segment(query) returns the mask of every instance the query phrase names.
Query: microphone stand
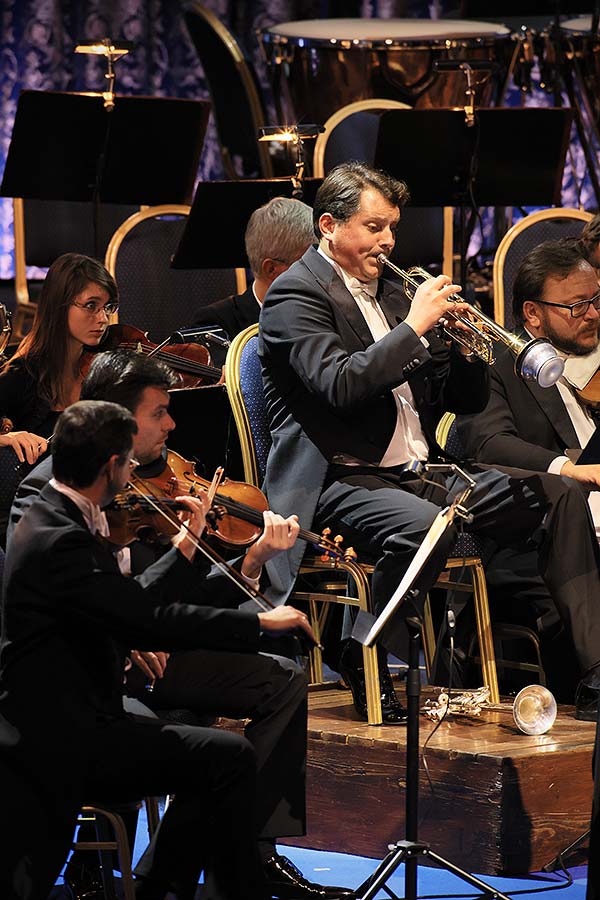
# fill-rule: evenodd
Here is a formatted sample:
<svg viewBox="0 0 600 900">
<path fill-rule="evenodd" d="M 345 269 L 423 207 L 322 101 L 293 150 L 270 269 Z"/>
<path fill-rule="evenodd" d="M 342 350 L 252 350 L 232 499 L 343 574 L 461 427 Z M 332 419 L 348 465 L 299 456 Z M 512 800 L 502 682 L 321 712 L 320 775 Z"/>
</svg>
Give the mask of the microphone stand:
<svg viewBox="0 0 600 900">
<path fill-rule="evenodd" d="M 405 885 L 404 900 L 417 900 L 418 862 L 424 857 L 474 887 L 482 894 L 498 900 L 511 900 L 505 894 L 435 853 L 427 843 L 418 840 L 419 769 L 419 723 L 421 686 L 419 663 L 422 624 L 418 618 L 410 617 L 405 620 L 409 633 L 409 650 L 407 682 L 407 727 L 405 816 L 406 838 L 389 845 L 390 851 L 373 872 L 356 890 L 356 900 L 373 900 L 381 888 L 391 897 L 398 899 L 386 883 L 401 864 L 405 864 Z M 441 538 L 456 516 L 468 519 L 470 514 L 464 505 L 476 483 L 455 464 L 427 464 L 416 470 L 419 477 L 428 472 L 443 471 L 458 475 L 465 481 L 465 487 L 452 503 L 438 514 L 392 598 L 377 618 L 361 610 L 358 615 L 352 636 L 365 646 L 372 646 L 385 626 L 404 603 L 417 600 L 421 591 L 415 586 L 427 565 L 435 559 L 435 550 Z"/>
</svg>

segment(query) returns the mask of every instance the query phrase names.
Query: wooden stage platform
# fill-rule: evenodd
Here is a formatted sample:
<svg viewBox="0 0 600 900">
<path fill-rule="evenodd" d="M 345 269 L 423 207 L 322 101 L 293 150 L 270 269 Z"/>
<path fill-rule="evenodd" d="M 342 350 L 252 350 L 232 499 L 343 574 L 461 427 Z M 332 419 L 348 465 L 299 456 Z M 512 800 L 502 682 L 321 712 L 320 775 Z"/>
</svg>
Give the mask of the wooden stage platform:
<svg viewBox="0 0 600 900">
<path fill-rule="evenodd" d="M 592 796 L 591 759 L 596 725 L 575 720 L 573 707 L 560 707 L 558 719 L 549 734 L 530 737 L 516 730 L 510 713 L 486 712 L 478 719 L 453 717 L 441 725 L 425 752 L 433 787 L 432 791 L 421 763 L 420 772 L 420 839 L 429 843 L 436 852 L 469 871 L 487 875 L 495 874 L 514 875 L 537 871 L 589 827 Z M 387 852 L 387 843 L 404 838 L 404 803 L 406 728 L 398 726 L 373 727 L 356 720 L 348 690 L 324 687 L 311 692 L 309 699 L 308 836 L 289 840 L 294 845 L 380 858 Z M 420 716 L 420 747 L 435 724 Z M 432 694 L 426 687 L 421 700 Z"/>
</svg>

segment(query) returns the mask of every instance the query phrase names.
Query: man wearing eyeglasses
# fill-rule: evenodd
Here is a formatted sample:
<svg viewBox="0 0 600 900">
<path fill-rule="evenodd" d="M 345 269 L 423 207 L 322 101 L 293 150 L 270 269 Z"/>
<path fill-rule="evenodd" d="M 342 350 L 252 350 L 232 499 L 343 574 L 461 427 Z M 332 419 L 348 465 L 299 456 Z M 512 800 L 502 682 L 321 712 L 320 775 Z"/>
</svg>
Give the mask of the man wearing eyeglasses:
<svg viewBox="0 0 600 900">
<path fill-rule="evenodd" d="M 581 401 L 578 392 L 600 368 L 600 297 L 595 270 L 582 254 L 581 245 L 569 240 L 543 242 L 525 257 L 517 273 L 513 287 L 513 318 L 522 328 L 524 338 L 547 338 L 566 360 L 564 374 L 554 387 L 541 389 L 537 384 L 523 381 L 515 374 L 513 356 L 507 351 L 498 352 L 497 364 L 490 369 L 491 393 L 487 406 L 480 414 L 457 417 L 458 432 L 467 455 L 483 463 L 542 471 L 575 479 L 589 494 L 589 504 L 598 535 L 600 531 L 600 465 L 576 465 L 575 461 L 595 430 L 597 421 L 595 412 Z M 565 650 L 557 630 L 558 619 L 554 606 L 536 573 L 535 561 L 525 554 L 507 551 L 494 556 L 485 574 L 499 600 L 505 591 L 522 602 L 533 602 L 538 615 L 538 626 L 548 662 L 555 660 L 560 683 L 555 686 L 569 696 Z M 578 718 L 588 718 L 584 698 L 578 697 Z M 595 718 L 594 701 L 590 698 L 589 718 Z M 558 639 L 562 650 L 550 645 Z"/>
<path fill-rule="evenodd" d="M 525 468 L 568 476 L 582 482 L 588 490 L 600 487 L 600 465 L 575 465 L 572 459 L 579 455 L 571 452 L 583 448 L 596 428 L 595 413 L 580 400 L 577 391 L 585 386 L 600 367 L 600 296 L 594 268 L 583 257 L 578 244 L 568 240 L 543 242 L 525 258 L 517 273 L 513 288 L 513 317 L 529 338 L 547 338 L 566 359 L 564 374 L 555 387 L 541 389 L 535 384 L 523 381 L 515 374 L 512 354 L 500 352 L 496 364 L 491 370 L 491 397 L 483 413 L 458 418 L 459 434 L 469 455 L 484 463 Z M 592 493 L 591 502 L 595 521 L 600 527 L 600 493 L 597 501 Z"/>
</svg>

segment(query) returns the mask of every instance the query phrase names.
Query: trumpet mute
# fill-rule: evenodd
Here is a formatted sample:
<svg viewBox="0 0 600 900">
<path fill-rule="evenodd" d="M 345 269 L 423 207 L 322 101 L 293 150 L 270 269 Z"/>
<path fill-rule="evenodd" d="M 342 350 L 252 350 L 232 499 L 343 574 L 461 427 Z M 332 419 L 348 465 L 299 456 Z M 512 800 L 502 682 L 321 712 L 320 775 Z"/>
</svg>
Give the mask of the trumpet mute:
<svg viewBox="0 0 600 900">
<path fill-rule="evenodd" d="M 553 386 L 560 378 L 564 369 L 564 360 L 558 356 L 555 348 L 546 340 L 539 338 L 527 343 L 515 360 L 515 372 L 523 380 L 537 383 L 540 387 L 545 388 Z"/>
</svg>

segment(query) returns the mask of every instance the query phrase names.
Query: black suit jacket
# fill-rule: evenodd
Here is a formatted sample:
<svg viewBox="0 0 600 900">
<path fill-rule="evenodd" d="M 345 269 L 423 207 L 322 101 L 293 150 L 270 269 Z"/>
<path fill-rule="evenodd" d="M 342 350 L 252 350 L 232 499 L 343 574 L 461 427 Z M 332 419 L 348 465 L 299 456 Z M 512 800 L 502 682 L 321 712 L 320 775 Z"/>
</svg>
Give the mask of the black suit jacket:
<svg viewBox="0 0 600 900">
<path fill-rule="evenodd" d="M 428 350 L 404 320 L 411 303 L 396 283 L 380 279 L 378 298 L 392 331 L 376 344 L 358 306 L 333 268 L 313 247 L 297 262 L 275 280 L 266 295 L 261 314 L 259 346 L 273 443 L 269 457 L 265 485 L 271 507 L 284 515 L 298 513 L 303 528 L 310 528 L 329 463 L 341 452 L 376 466 L 381 461 L 395 428 L 397 415 L 392 389 L 405 381 L 409 382 L 432 457 L 439 453 L 435 440 L 435 428 L 444 411 L 469 412 L 484 408 L 488 395 L 487 367 L 478 361 L 469 363 L 456 349 L 447 347 L 434 332 L 427 333 Z M 273 561 L 268 567 L 274 599 L 287 597 L 304 549 L 299 541 L 289 554 Z"/>
<path fill-rule="evenodd" d="M 459 416 L 457 420 L 458 433 L 468 456 L 484 463 L 521 468 L 545 472 L 554 458 L 565 454 L 566 449 L 580 449 L 580 443 L 557 387 L 540 388 L 537 384 L 523 381 L 514 372 L 514 356 L 503 348 L 498 355 L 496 363 L 491 369 L 491 388 L 489 402 L 483 411 L 475 415 Z"/>
<path fill-rule="evenodd" d="M 254 295 L 251 284 L 242 295 L 233 295 L 211 304 L 198 310 L 193 324 L 197 326 L 202 325 L 218 325 L 227 333 L 230 339 L 251 325 L 259 322 L 260 307 Z"/>
<path fill-rule="evenodd" d="M 124 716 L 122 705 L 123 647 L 142 646 L 152 649 L 191 649 L 199 647 L 245 651 L 258 649 L 259 627 L 256 614 L 172 602 L 202 589 L 196 569 L 174 548 L 137 578 L 122 577 L 110 546 L 89 532 L 76 505 L 47 484 L 15 528 L 7 556 L 4 577 L 2 640 L 0 650 L 0 747 L 32 746 L 42 735 L 55 733 L 59 706 L 61 726 L 53 740 L 69 744 L 75 734 L 86 735 L 106 721 Z"/>
</svg>

